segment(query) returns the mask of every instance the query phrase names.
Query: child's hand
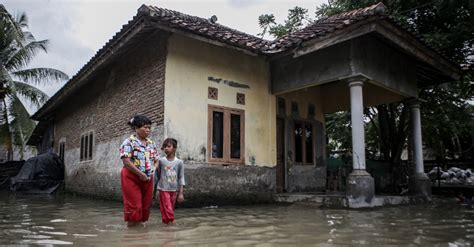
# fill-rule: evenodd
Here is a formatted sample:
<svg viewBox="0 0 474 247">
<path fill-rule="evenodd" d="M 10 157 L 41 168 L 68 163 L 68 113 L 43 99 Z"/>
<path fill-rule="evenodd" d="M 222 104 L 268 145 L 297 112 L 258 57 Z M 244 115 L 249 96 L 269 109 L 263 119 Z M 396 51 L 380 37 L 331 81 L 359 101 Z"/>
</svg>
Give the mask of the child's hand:
<svg viewBox="0 0 474 247">
<path fill-rule="evenodd" d="M 182 192 L 179 192 L 179 194 L 177 198 L 177 202 L 180 203 L 184 202 L 184 196 Z"/>
</svg>

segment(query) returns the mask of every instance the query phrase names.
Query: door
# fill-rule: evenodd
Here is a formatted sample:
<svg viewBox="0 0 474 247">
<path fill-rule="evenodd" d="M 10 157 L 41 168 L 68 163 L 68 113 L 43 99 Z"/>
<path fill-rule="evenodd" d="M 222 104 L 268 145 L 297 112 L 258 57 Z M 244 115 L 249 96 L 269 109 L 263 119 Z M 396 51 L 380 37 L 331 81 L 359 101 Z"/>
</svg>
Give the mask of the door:
<svg viewBox="0 0 474 247">
<path fill-rule="evenodd" d="M 285 139 L 284 141 L 285 135 L 285 122 L 284 118 L 278 118 L 277 116 L 277 156 L 276 177 L 276 191 L 277 193 L 281 193 L 285 192 L 285 164 L 284 147 Z"/>
</svg>

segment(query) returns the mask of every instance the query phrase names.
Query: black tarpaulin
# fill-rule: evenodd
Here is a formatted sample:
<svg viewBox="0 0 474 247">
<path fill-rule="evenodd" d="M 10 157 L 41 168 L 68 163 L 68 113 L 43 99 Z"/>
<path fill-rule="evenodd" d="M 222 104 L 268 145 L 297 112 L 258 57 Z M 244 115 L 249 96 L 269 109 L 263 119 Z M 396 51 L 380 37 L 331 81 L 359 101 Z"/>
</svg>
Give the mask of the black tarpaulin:
<svg viewBox="0 0 474 247">
<path fill-rule="evenodd" d="M 51 153 L 45 153 L 29 159 L 25 163 L 20 171 L 16 176 L 11 178 L 10 190 L 14 192 L 31 193 L 35 194 L 39 193 L 44 194 L 50 194 L 57 190 L 64 180 L 64 166 L 58 155 Z"/>
</svg>

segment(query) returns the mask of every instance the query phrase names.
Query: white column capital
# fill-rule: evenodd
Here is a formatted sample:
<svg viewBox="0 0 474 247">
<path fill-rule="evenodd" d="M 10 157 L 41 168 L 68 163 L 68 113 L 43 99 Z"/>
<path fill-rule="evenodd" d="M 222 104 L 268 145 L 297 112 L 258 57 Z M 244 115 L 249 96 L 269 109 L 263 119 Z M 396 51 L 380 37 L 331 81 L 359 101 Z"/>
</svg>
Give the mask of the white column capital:
<svg viewBox="0 0 474 247">
<path fill-rule="evenodd" d="M 345 80 L 348 84 L 349 87 L 356 86 L 363 86 L 364 83 L 368 81 L 368 78 L 362 75 L 357 75 L 349 78 L 346 78 Z"/>
<path fill-rule="evenodd" d="M 406 99 L 405 103 L 410 109 L 415 108 L 420 108 L 420 104 L 423 102 L 424 102 L 426 101 L 418 98 L 411 98 L 407 100 Z"/>
<path fill-rule="evenodd" d="M 420 109 L 420 103 L 412 103 L 414 104 L 410 104 L 407 106 L 411 109 Z"/>
<path fill-rule="evenodd" d="M 348 86 L 351 87 L 358 86 L 362 87 L 364 83 L 363 81 L 359 81 L 355 80 L 353 81 L 349 81 L 349 82 Z"/>
</svg>

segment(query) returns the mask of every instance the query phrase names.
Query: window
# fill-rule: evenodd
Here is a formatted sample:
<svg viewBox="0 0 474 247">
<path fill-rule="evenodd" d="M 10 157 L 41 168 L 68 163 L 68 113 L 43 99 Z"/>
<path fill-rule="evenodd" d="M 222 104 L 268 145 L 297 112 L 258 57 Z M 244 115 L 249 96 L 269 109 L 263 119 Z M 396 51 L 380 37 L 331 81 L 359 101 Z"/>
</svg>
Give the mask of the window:
<svg viewBox="0 0 474 247">
<path fill-rule="evenodd" d="M 59 148 L 58 153 L 60 158 L 63 163 L 64 163 L 64 159 L 65 147 L 65 141 L 60 141 L 59 144 Z"/>
<path fill-rule="evenodd" d="M 88 132 L 81 135 L 80 148 L 80 161 L 83 161 L 92 160 L 93 156 L 93 151 L 94 141 L 93 132 Z"/>
<path fill-rule="evenodd" d="M 242 164 L 244 160 L 244 111 L 242 110 L 234 109 L 223 107 L 209 105 L 208 134 L 208 158 L 209 162 L 218 163 L 225 163 L 229 164 L 233 163 Z"/>
<path fill-rule="evenodd" d="M 294 126 L 294 159 L 295 163 L 302 164 L 311 165 L 314 163 L 313 146 L 313 129 L 311 123 L 295 121 Z"/>
</svg>

